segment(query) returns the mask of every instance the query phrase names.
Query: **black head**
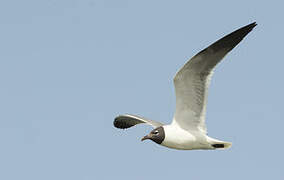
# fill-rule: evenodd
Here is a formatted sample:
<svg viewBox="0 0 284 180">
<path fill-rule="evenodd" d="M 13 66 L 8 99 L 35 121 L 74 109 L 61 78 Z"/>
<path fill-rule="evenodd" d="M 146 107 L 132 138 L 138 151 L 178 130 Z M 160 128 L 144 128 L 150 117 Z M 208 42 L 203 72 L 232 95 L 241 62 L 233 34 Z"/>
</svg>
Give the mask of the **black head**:
<svg viewBox="0 0 284 180">
<path fill-rule="evenodd" d="M 165 138 L 165 134 L 164 129 L 161 125 L 161 127 L 159 127 L 153 130 L 147 135 L 142 138 L 141 141 L 143 141 L 147 139 L 149 139 L 157 143 L 157 144 L 161 144 Z"/>
</svg>

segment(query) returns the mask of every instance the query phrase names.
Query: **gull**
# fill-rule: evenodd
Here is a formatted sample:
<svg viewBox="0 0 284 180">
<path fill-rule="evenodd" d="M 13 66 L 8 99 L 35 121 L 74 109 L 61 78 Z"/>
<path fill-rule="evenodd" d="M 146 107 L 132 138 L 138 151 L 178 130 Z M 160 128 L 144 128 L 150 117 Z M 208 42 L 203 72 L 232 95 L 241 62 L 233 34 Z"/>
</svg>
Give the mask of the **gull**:
<svg viewBox="0 0 284 180">
<path fill-rule="evenodd" d="M 257 24 L 254 22 L 239 29 L 225 36 L 198 53 L 187 62 L 177 73 L 174 78 L 174 82 L 176 99 L 176 110 L 171 124 L 166 125 L 162 123 L 137 116 L 128 114 L 117 116 L 114 121 L 114 127 L 122 129 L 129 128 L 135 125 L 143 123 L 150 125 L 154 128 L 150 133 L 141 139 L 143 141 L 149 139 L 160 145 L 170 148 L 182 150 L 190 150 L 201 149 L 206 150 L 223 149 L 231 147 L 232 143 L 218 140 L 208 136 L 205 122 L 206 108 L 209 84 L 215 67 L 225 56 L 229 52 L 238 44 L 242 41 L 242 40 Z"/>
</svg>

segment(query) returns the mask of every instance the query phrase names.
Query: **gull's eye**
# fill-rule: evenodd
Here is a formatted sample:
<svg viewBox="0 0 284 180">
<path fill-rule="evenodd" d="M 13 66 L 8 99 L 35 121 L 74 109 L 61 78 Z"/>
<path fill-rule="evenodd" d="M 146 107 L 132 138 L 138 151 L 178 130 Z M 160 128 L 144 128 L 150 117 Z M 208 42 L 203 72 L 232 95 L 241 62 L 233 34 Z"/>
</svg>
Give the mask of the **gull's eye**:
<svg viewBox="0 0 284 180">
<path fill-rule="evenodd" d="M 159 133 L 159 132 L 157 130 L 152 133 L 156 135 Z"/>
</svg>

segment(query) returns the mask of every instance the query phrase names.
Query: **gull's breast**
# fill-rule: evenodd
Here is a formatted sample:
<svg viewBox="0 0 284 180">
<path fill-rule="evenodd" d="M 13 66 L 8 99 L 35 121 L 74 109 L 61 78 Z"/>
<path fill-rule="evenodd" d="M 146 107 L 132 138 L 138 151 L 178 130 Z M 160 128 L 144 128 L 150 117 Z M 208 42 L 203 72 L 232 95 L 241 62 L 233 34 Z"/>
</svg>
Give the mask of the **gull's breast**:
<svg viewBox="0 0 284 180">
<path fill-rule="evenodd" d="M 212 146 L 209 145 L 206 139 L 206 134 L 205 136 L 202 134 L 198 132 L 190 132 L 183 129 L 177 126 L 167 125 L 162 127 L 164 127 L 165 134 L 165 138 L 161 145 L 171 148 L 176 149 L 186 150 L 197 149 L 212 149 Z"/>
</svg>

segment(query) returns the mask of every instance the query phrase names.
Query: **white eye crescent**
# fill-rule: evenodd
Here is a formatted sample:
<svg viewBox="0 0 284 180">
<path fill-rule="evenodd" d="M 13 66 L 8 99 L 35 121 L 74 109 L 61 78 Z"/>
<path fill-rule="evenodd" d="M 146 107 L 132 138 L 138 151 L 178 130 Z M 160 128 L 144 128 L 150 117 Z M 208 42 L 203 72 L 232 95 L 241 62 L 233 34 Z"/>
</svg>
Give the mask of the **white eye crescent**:
<svg viewBox="0 0 284 180">
<path fill-rule="evenodd" d="M 157 130 L 152 133 L 154 134 L 158 134 L 159 132 Z"/>
</svg>

